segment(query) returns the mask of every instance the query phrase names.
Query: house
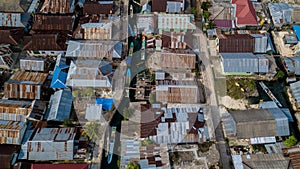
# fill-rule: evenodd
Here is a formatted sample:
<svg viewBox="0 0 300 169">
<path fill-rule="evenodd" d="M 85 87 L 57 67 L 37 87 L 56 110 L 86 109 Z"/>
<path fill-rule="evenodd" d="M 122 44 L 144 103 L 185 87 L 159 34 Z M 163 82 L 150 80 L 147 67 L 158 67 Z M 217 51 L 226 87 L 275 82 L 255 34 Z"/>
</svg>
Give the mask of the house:
<svg viewBox="0 0 300 169">
<path fill-rule="evenodd" d="M 198 86 L 195 81 L 189 80 L 157 80 L 156 83 L 156 88 L 155 93 L 157 102 L 168 103 L 199 103 L 199 90 Z"/>
<path fill-rule="evenodd" d="M 77 60 L 75 61 L 71 61 L 71 64 L 68 73 L 66 83 L 67 86 L 74 87 L 87 87 L 106 88 L 110 88 L 112 87 L 110 74 L 111 72 L 112 67 L 111 66 L 108 62 L 95 60 Z"/>
<path fill-rule="evenodd" d="M 269 71 L 269 60 L 266 56 L 262 55 L 255 55 L 251 53 L 220 53 L 221 61 L 221 66 L 225 74 L 228 73 L 268 73 Z"/>
<path fill-rule="evenodd" d="M 92 1 L 86 1 L 83 6 L 83 14 L 86 15 L 96 15 L 103 14 L 107 15 L 109 14 L 113 14 L 114 10 L 114 1 Z"/>
<path fill-rule="evenodd" d="M 283 148 L 283 152 L 284 156 L 291 158 L 290 159 L 290 164 L 292 167 L 293 168 L 299 168 L 300 166 L 299 159 L 300 161 L 300 149 L 299 145 L 297 145 L 295 146 Z"/>
<path fill-rule="evenodd" d="M 44 13 L 57 13 L 62 14 L 69 13 L 73 13 L 75 8 L 74 5 L 74 0 L 45 0 L 39 12 Z"/>
<path fill-rule="evenodd" d="M 300 25 L 293 25 L 293 29 L 296 35 L 298 42 L 300 39 Z"/>
<path fill-rule="evenodd" d="M 295 75 L 298 76 L 300 75 L 300 56 L 295 56 L 291 57 L 287 57 L 283 58 L 283 62 L 284 68 L 285 68 L 288 75 L 291 76 Z"/>
<path fill-rule="evenodd" d="M 159 104 L 155 104 L 153 105 L 141 105 L 141 119 L 140 126 L 141 124 L 140 137 L 143 138 L 147 138 L 151 140 L 156 144 L 161 144 L 166 143 L 170 144 L 187 143 L 203 142 L 209 139 L 208 129 L 205 125 L 204 115 L 203 112 L 200 112 L 198 107 L 189 107 L 185 106 L 181 107 L 166 107 Z"/>
<path fill-rule="evenodd" d="M 144 33 L 148 34 L 154 33 L 156 27 L 155 16 L 154 14 L 136 14 L 136 18 L 137 22 L 136 27 L 137 25 L 138 32 L 146 32 Z"/>
<path fill-rule="evenodd" d="M 30 36 L 24 36 L 24 43 L 23 50 L 28 52 L 27 53 L 31 56 L 38 55 L 57 55 L 62 53 L 67 49 L 67 45 L 66 42 L 69 38 L 66 32 L 58 32 L 60 33 L 46 34 L 34 34 Z"/>
<path fill-rule="evenodd" d="M 275 27 L 280 27 L 283 25 L 287 24 L 291 24 L 295 21 L 292 20 L 295 19 L 296 22 L 297 20 L 298 19 L 293 17 L 293 10 L 298 6 L 296 5 L 285 3 L 279 2 L 281 3 L 275 3 L 271 2 L 267 4 L 269 5 L 268 6 L 270 13 L 272 21 Z M 296 10 L 298 10 L 297 8 Z"/>
<path fill-rule="evenodd" d="M 69 14 L 59 14 L 61 15 L 53 14 L 34 14 L 33 17 L 33 21 L 32 30 L 35 31 L 72 31 L 73 27 L 74 20 L 74 16 Z"/>
<path fill-rule="evenodd" d="M 43 168 L 48 169 L 87 169 L 89 168 L 89 164 L 81 164 L 77 163 L 75 164 L 31 164 L 31 168 L 29 169 L 39 169 Z"/>
<path fill-rule="evenodd" d="M 235 27 L 235 23 L 234 8 L 232 4 L 228 3 L 213 3 L 212 7 L 209 10 L 209 11 L 212 15 L 211 18 L 214 22 L 214 26 L 218 28 L 233 28 Z"/>
<path fill-rule="evenodd" d="M 13 99 L 28 99 L 32 100 L 37 99 L 42 99 L 44 85 L 48 75 L 47 73 L 32 72 L 28 72 L 20 71 L 15 73 L 11 76 L 9 80 L 4 83 L 4 95 L 6 98 Z"/>
<path fill-rule="evenodd" d="M 14 145 L 4 144 L 0 144 L 0 150 L 1 148 L 0 156 L 0 160 L 1 168 L 4 169 L 11 169 L 12 164 L 12 160 L 16 154 L 14 153 L 17 152 L 18 147 Z"/>
<path fill-rule="evenodd" d="M 299 110 L 300 104 L 300 97 L 299 93 L 300 89 L 300 81 L 296 81 L 298 82 L 292 83 L 290 84 L 290 88 L 293 96 L 297 104 L 296 105 Z"/>
<path fill-rule="evenodd" d="M 58 55 L 57 58 L 53 74 L 50 86 L 50 88 L 58 89 L 62 89 L 67 88 L 66 83 L 65 85 L 66 81 L 68 72 L 69 65 L 66 64 L 66 59 L 61 57 L 61 55 Z"/>
<path fill-rule="evenodd" d="M 249 34 L 234 34 L 228 35 L 222 34 L 218 34 L 218 45 L 219 53 L 253 53 L 255 49 L 255 38 Z"/>
<path fill-rule="evenodd" d="M 163 49 L 165 50 L 161 50 L 161 52 L 156 52 L 155 55 L 155 59 L 154 59 L 159 67 L 163 68 L 186 69 L 195 69 L 196 65 L 196 54 L 191 50 L 190 49 L 182 50 L 177 49 L 173 50 L 167 50 Z"/>
<path fill-rule="evenodd" d="M 76 133 L 76 128 L 37 128 L 35 132 L 32 130 L 27 131 L 28 134 L 23 141 L 21 146 L 21 150 L 19 155 L 19 159 L 28 160 L 42 161 L 67 160 L 73 160 L 74 154 L 77 150 L 76 150 L 74 145 Z"/>
<path fill-rule="evenodd" d="M 49 105 L 47 106 L 49 107 L 47 113 L 47 121 L 57 121 L 62 122 L 65 120 L 70 118 L 72 105 L 73 99 L 72 93 L 70 89 L 65 89 L 57 91 L 50 97 Z"/>
<path fill-rule="evenodd" d="M 14 61 L 11 56 L 12 56 L 12 52 L 13 53 L 9 47 L 11 45 L 0 45 L 0 68 L 7 69 L 11 69 L 14 63 Z"/>
<path fill-rule="evenodd" d="M 24 29 L 22 28 L 9 28 L 5 27 L 7 28 L 1 28 L 0 31 L 0 44 L 6 44 L 17 45 L 21 39 L 23 35 L 24 31 Z"/>
<path fill-rule="evenodd" d="M 235 12 L 235 21 L 236 27 L 254 26 L 256 26 L 258 25 L 256 12 L 252 3 L 250 0 L 232 0 L 232 4 L 234 8 Z"/>
<path fill-rule="evenodd" d="M 193 34 L 191 31 L 183 32 L 164 32 L 166 31 L 162 32 L 162 35 L 160 40 L 156 40 L 155 44 L 156 46 L 156 47 L 160 47 L 159 49 L 180 49 L 193 49 Z M 159 46 L 158 41 L 161 41 L 161 45 Z"/>
<path fill-rule="evenodd" d="M 89 121 L 105 121 L 105 119 L 103 119 L 102 112 L 102 104 L 87 104 L 87 107 L 85 113 L 86 113 L 85 115 L 85 119 Z"/>
<path fill-rule="evenodd" d="M 28 58 L 20 59 L 20 69 L 24 71 L 30 71 L 45 72 L 47 71 L 49 64 L 45 59 L 39 58 L 32 58 L 26 57 Z"/>
<path fill-rule="evenodd" d="M 193 23 L 193 15 L 191 14 L 158 14 L 158 24 L 157 28 L 158 28 L 160 34 L 162 34 L 162 31 L 171 32 L 169 31 L 181 32 L 181 31 L 185 32 L 188 30 L 195 30 L 196 28 L 196 27 Z"/>
<path fill-rule="evenodd" d="M 34 12 L 38 4 L 38 1 L 36 0 L 14 0 L 6 1 L 2 0 L 1 2 L 0 0 L 0 12 L 5 12 L 10 13 L 8 12 L 15 13 L 30 13 Z"/>
<path fill-rule="evenodd" d="M 105 59 L 111 60 L 114 58 L 121 58 L 122 52 L 122 43 L 118 41 L 88 40 L 79 40 L 73 41 L 75 40 L 69 40 L 68 43 L 67 51 L 65 56 L 68 57 L 79 58 L 100 59 L 107 58 Z"/>
<path fill-rule="evenodd" d="M 142 146 L 140 146 L 140 141 L 131 139 L 122 139 L 121 142 L 121 152 L 120 167 L 121 169 L 125 169 L 130 161 L 131 160 L 137 160 L 141 169 L 153 168 L 170 169 L 170 164 L 167 144 L 153 144 Z"/>
<path fill-rule="evenodd" d="M 23 28 L 28 27 L 28 21 L 30 17 L 29 14 L 21 13 L 0 13 L 0 26 L 3 27 L 20 27 L 18 28 L 23 27 Z"/>
<path fill-rule="evenodd" d="M 73 36 L 73 37 L 77 39 L 81 39 L 94 40 L 92 39 L 99 40 L 108 40 L 112 39 L 113 30 L 111 29 L 113 28 L 112 23 L 108 22 L 107 23 L 103 22 L 99 23 L 86 23 L 79 25 L 77 29 L 74 31 Z"/>
<path fill-rule="evenodd" d="M 0 100 L 0 144 L 20 144 L 25 132 L 26 128 L 26 123 L 25 125 L 26 120 L 30 115 L 32 111 L 33 107 L 33 102 L 27 101 L 23 101 L 3 100 L 4 99 Z"/>
<path fill-rule="evenodd" d="M 176 13 L 183 13 L 185 9 L 185 0 L 153 0 L 152 3 L 152 12 L 159 12 Z"/>
<path fill-rule="evenodd" d="M 284 113 L 279 109 L 275 109 L 269 108 L 271 109 L 261 109 L 241 110 L 231 111 L 228 116 L 227 121 L 229 118 L 232 123 L 225 123 L 229 125 L 227 125 L 224 131 L 233 131 L 231 136 L 226 134 L 229 138 L 233 136 L 239 139 L 247 139 L 252 138 L 269 137 L 282 136 L 286 136 L 290 135 L 289 124 L 288 119 Z"/>
<path fill-rule="evenodd" d="M 249 168 L 263 169 L 278 168 L 278 169 L 289 168 L 289 159 L 285 158 L 282 154 L 247 154 L 245 155 L 232 155 L 232 157 L 234 168 L 238 169 Z"/>
</svg>

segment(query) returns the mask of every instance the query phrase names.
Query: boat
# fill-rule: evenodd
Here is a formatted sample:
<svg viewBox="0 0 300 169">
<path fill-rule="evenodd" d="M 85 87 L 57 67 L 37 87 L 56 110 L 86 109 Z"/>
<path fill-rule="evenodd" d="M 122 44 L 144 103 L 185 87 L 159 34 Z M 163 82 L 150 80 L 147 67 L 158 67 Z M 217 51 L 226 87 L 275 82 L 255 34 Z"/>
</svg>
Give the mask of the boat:
<svg viewBox="0 0 300 169">
<path fill-rule="evenodd" d="M 112 131 L 110 139 L 109 148 L 108 156 L 107 161 L 109 165 L 111 163 L 114 152 L 115 137 L 116 129 L 117 127 L 116 126 L 112 126 Z"/>
</svg>

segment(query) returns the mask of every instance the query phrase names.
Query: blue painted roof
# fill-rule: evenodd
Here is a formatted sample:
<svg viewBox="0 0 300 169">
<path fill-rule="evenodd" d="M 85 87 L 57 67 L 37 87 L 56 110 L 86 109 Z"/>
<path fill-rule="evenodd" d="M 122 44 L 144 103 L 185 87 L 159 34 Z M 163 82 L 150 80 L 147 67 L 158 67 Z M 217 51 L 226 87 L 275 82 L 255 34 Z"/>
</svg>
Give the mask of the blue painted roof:
<svg viewBox="0 0 300 169">
<path fill-rule="evenodd" d="M 293 28 L 298 39 L 299 42 L 300 36 L 300 25 L 294 25 Z"/>
<path fill-rule="evenodd" d="M 130 68 L 128 68 L 126 73 L 126 77 L 131 77 L 131 72 Z"/>
<path fill-rule="evenodd" d="M 131 65 L 132 59 L 132 57 L 127 57 L 126 59 L 126 63 L 127 65 Z"/>
<path fill-rule="evenodd" d="M 117 42 L 114 46 L 114 50 L 119 56 L 120 58 L 122 55 L 122 44 L 123 46 L 122 42 Z"/>
<path fill-rule="evenodd" d="M 96 98 L 95 104 L 102 104 L 102 109 L 107 111 L 111 110 L 112 107 L 114 102 L 114 99 L 110 98 Z"/>
<path fill-rule="evenodd" d="M 52 95 L 50 99 L 49 106 L 50 107 L 46 114 L 47 118 L 47 120 L 59 121 L 63 121 L 65 119 L 69 119 L 71 112 L 72 104 L 73 100 L 72 93 L 70 90 L 71 89 L 63 89 L 65 90 L 60 90 L 56 92 Z"/>
<path fill-rule="evenodd" d="M 62 69 L 65 69 L 69 67 L 69 66 L 63 63 L 62 63 L 58 66 L 57 64 L 55 67 L 54 72 L 50 86 L 50 88 L 67 88 L 67 86 L 65 85 L 67 77 L 67 73 L 62 71 Z"/>
</svg>

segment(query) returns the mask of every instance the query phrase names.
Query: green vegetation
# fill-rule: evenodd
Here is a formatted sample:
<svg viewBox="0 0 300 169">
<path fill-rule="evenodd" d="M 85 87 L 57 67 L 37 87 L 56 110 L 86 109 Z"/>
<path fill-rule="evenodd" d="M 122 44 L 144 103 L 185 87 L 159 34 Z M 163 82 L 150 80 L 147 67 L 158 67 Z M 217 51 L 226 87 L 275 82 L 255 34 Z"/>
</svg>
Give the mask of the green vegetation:
<svg viewBox="0 0 300 169">
<path fill-rule="evenodd" d="M 209 151 L 209 149 L 212 145 L 214 143 L 210 142 L 203 142 L 205 143 L 198 144 L 198 150 L 203 153 Z"/>
<path fill-rule="evenodd" d="M 245 98 L 248 96 L 250 96 L 256 92 L 256 85 L 254 80 L 252 79 L 235 79 L 231 77 L 226 80 L 227 90 L 227 95 L 231 97 L 236 100 Z"/>
<path fill-rule="evenodd" d="M 131 160 L 128 164 L 126 168 L 127 169 L 140 169 L 140 166 L 137 164 L 138 163 Z"/>
<path fill-rule="evenodd" d="M 201 6 L 201 10 L 202 9 L 207 11 L 211 6 L 211 3 L 209 2 L 202 2 Z"/>
<path fill-rule="evenodd" d="M 73 96 L 73 97 L 77 98 L 78 97 L 90 97 L 94 95 L 95 93 L 94 94 L 94 89 L 92 88 L 84 88 L 86 89 L 78 90 L 80 89 L 76 89 L 72 92 Z"/>
<path fill-rule="evenodd" d="M 207 27 L 207 29 L 213 29 L 214 27 L 214 22 L 211 20 L 209 20 Z"/>
<path fill-rule="evenodd" d="M 64 119 L 63 124 L 64 127 L 73 127 L 73 124 L 71 120 L 69 119 Z"/>
<path fill-rule="evenodd" d="M 135 112 L 131 109 L 126 107 L 123 109 L 123 112 L 124 120 L 128 120 L 134 113 Z"/>
<path fill-rule="evenodd" d="M 285 146 L 289 147 L 292 146 L 296 145 L 298 141 L 294 135 L 289 136 L 284 142 L 283 142 Z"/>
<path fill-rule="evenodd" d="M 204 11 L 203 13 L 203 17 L 207 20 L 208 20 L 210 15 L 211 15 L 208 11 Z"/>
<path fill-rule="evenodd" d="M 252 145 L 254 152 L 258 153 L 257 152 L 267 153 L 267 151 L 264 145 L 258 145 L 260 144 L 256 145 Z"/>
<path fill-rule="evenodd" d="M 191 7 L 190 10 L 191 14 L 193 14 L 196 18 L 198 16 L 198 12 L 197 8 L 193 7 Z"/>
<path fill-rule="evenodd" d="M 278 80 L 283 80 L 285 78 L 285 74 L 284 71 L 280 70 L 276 73 L 275 78 Z"/>
<path fill-rule="evenodd" d="M 99 140 L 101 138 L 102 134 L 102 127 L 100 123 L 101 122 L 90 122 L 92 123 L 87 123 L 83 126 L 84 130 L 83 135 L 88 137 L 92 140 Z"/>
<path fill-rule="evenodd" d="M 152 91 L 149 96 L 149 103 L 152 104 L 156 102 L 156 100 L 155 95 Z"/>
<path fill-rule="evenodd" d="M 140 142 L 140 143 L 142 146 L 146 146 L 154 143 L 153 142 L 153 141 L 148 139 L 147 137 L 146 139 Z"/>
</svg>

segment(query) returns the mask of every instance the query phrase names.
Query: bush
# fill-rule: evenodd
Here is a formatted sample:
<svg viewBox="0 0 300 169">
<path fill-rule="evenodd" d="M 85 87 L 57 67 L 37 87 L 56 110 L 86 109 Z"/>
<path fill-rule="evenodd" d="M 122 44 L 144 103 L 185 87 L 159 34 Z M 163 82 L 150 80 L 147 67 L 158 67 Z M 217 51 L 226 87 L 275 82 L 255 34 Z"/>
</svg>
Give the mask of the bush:
<svg viewBox="0 0 300 169">
<path fill-rule="evenodd" d="M 290 136 L 283 142 L 285 146 L 289 147 L 292 146 L 296 145 L 297 144 L 297 140 L 295 136 L 293 135 Z"/>
<path fill-rule="evenodd" d="M 201 9 L 205 10 L 209 10 L 207 9 L 211 7 L 211 6 L 210 2 L 202 2 L 201 7 Z"/>
</svg>

